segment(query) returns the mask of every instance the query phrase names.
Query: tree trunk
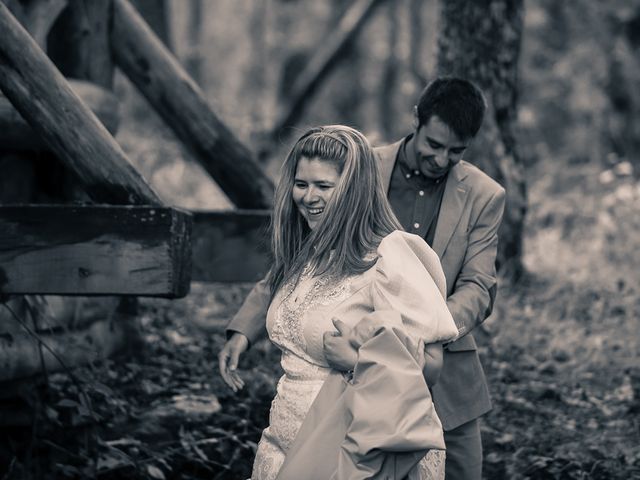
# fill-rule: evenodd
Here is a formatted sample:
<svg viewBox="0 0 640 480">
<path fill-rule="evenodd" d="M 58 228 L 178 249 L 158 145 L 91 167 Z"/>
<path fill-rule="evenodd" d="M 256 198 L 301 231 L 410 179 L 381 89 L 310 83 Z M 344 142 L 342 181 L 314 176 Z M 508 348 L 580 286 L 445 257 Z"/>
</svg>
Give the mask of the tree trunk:
<svg viewBox="0 0 640 480">
<path fill-rule="evenodd" d="M 410 25 L 410 38 L 409 65 L 412 74 L 419 83 L 423 86 L 427 81 L 427 76 L 422 61 L 425 42 L 425 29 L 421 14 L 424 0 L 411 0 L 409 5 Z"/>
<path fill-rule="evenodd" d="M 203 54 L 202 50 L 204 46 L 202 45 L 204 16 L 203 0 L 191 0 L 188 9 L 188 29 L 187 33 L 188 43 L 188 53 L 185 60 L 185 66 L 190 75 L 199 86 L 203 84 L 202 68 L 203 64 Z"/>
<path fill-rule="evenodd" d="M 524 6 L 522 0 L 492 0 L 484 2 L 468 2 L 464 0 L 442 0 L 441 6 L 442 15 L 438 46 L 438 75 L 453 75 L 469 79 L 479 85 L 485 93 L 488 104 L 487 116 L 480 133 L 467 155 L 468 159 L 504 186 L 507 192 L 507 201 L 504 218 L 499 234 L 498 264 L 506 276 L 515 280 L 522 274 L 522 240 L 524 219 L 526 211 L 526 191 L 521 162 L 514 133 L 517 111 L 518 62 L 522 35 Z"/>
<path fill-rule="evenodd" d="M 604 145 L 606 149 L 603 156 L 608 159 L 611 165 L 625 160 L 633 163 L 636 169 L 640 169 L 640 93 L 637 88 L 640 71 L 640 57 L 637 44 L 634 48 L 634 39 L 631 27 L 635 22 L 636 26 L 640 26 L 640 9 L 633 18 L 624 22 L 614 19 L 609 19 L 604 45 L 604 52 L 608 65 L 606 82 L 604 90 L 609 101 L 604 113 Z M 593 21 L 603 21 L 599 17 Z"/>
<path fill-rule="evenodd" d="M 71 1 L 53 26 L 49 35 L 47 45 L 47 54 L 65 77 L 89 81 L 110 90 L 112 89 L 114 68 L 110 49 L 109 36 L 109 28 L 112 12 L 112 5 L 110 0 L 85 0 L 81 1 Z"/>
</svg>

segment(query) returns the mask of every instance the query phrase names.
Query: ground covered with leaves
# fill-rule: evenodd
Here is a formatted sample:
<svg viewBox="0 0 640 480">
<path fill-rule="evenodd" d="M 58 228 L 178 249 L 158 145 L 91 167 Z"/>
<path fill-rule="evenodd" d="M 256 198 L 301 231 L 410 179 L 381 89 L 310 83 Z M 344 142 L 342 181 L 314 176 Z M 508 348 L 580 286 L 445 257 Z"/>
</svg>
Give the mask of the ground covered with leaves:
<svg viewBox="0 0 640 480">
<path fill-rule="evenodd" d="M 640 187 L 624 167 L 603 172 L 598 166 L 582 165 L 575 170 L 547 167 L 531 171 L 530 209 L 525 246 L 527 273 L 517 285 L 502 284 L 494 314 L 476 334 L 494 401 L 494 410 L 483 419 L 486 479 L 640 479 L 640 338 L 640 274 L 634 266 L 640 265 Z M 149 299 L 141 300 L 138 329 L 127 351 L 108 361 L 68 372 L 55 373 L 13 388 L 17 393 L 14 411 L 19 426 L 4 427 L 0 440 L 0 479 L 22 478 L 241 479 L 249 476 L 257 441 L 267 421 L 269 406 L 279 374 L 278 353 L 266 340 L 250 350 L 241 364 L 247 387 L 237 394 L 228 390 L 217 373 L 217 354 L 224 341 L 223 327 L 247 293 L 250 285 L 195 284 L 189 297 L 176 301 Z"/>
</svg>

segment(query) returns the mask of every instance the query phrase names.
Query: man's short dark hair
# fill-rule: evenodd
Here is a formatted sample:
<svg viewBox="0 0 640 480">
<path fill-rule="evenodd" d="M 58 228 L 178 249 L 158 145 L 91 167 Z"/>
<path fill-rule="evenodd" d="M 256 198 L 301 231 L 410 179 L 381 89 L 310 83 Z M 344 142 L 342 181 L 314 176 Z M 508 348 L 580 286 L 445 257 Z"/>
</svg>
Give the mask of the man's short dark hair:
<svg viewBox="0 0 640 480">
<path fill-rule="evenodd" d="M 469 81 L 464 79 L 452 77 L 440 77 L 429 83 L 421 93 L 417 107 L 418 127 L 427 124 L 432 116 L 437 116 L 461 139 L 469 139 L 475 137 L 481 126 L 486 108 L 486 103 L 483 95 L 479 88 Z"/>
</svg>

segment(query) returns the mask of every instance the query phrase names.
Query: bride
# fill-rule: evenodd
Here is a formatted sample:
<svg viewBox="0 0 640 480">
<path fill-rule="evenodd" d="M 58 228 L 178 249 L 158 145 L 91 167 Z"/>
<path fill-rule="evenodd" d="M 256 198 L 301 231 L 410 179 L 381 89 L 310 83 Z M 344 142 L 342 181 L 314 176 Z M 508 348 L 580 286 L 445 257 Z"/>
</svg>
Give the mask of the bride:
<svg viewBox="0 0 640 480">
<path fill-rule="evenodd" d="M 283 371 L 271 408 L 269 421 L 258 446 L 251 479 L 258 480 L 305 478 L 383 478 L 444 479 L 444 447 L 441 424 L 435 412 L 425 377 L 437 376 L 438 365 L 425 352 L 425 345 L 450 341 L 458 332 L 444 301 L 445 279 L 437 256 L 422 238 L 403 232 L 386 199 L 372 149 L 362 134 L 346 126 L 328 126 L 310 129 L 295 144 L 284 163 L 276 193 L 272 229 L 273 265 L 262 288 L 269 288 L 272 297 L 266 321 L 269 337 L 281 350 Z M 222 376 L 234 390 L 243 386 L 235 368 L 230 368 L 223 349 L 219 357 Z M 228 342 L 248 349 L 248 339 L 237 331 Z"/>
</svg>

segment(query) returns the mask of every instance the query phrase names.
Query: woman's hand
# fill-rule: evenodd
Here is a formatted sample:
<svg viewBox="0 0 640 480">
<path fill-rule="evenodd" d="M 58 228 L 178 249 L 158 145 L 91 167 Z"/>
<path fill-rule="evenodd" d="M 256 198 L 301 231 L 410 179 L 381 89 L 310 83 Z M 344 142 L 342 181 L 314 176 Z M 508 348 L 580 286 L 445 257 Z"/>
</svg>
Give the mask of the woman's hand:
<svg viewBox="0 0 640 480">
<path fill-rule="evenodd" d="M 323 346 L 324 354 L 328 364 L 337 371 L 346 371 L 353 370 L 357 362 L 358 356 L 357 349 L 352 346 L 349 340 L 351 329 L 345 323 L 335 317 L 332 321 L 338 332 L 326 331 L 323 336 Z"/>
<path fill-rule="evenodd" d="M 425 345 L 425 365 L 423 369 L 423 372 L 427 385 L 431 387 L 436 384 L 439 378 L 443 364 L 443 347 L 441 343 L 433 343 Z"/>
<path fill-rule="evenodd" d="M 246 336 L 238 332 L 234 332 L 230 339 L 224 345 L 218 356 L 220 373 L 226 384 L 235 392 L 243 388 L 244 382 L 240 377 L 236 371 L 240 355 L 249 348 L 249 341 Z"/>
</svg>

